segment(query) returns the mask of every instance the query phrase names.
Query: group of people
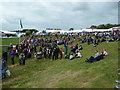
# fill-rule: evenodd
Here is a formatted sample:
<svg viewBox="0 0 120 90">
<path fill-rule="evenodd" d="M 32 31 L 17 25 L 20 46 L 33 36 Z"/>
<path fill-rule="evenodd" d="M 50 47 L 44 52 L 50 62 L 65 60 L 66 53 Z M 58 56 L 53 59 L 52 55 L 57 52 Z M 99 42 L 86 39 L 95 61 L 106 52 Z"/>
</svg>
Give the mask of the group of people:
<svg viewBox="0 0 120 90">
<path fill-rule="evenodd" d="M 95 54 L 95 56 L 91 56 L 88 60 L 87 58 L 85 62 L 90 62 L 91 63 L 96 61 L 100 61 L 100 60 L 104 59 L 104 57 L 108 56 L 108 51 L 107 53 L 106 49 L 103 49 L 103 50 L 100 55 L 99 53 L 96 49 Z"/>
<path fill-rule="evenodd" d="M 94 48 L 95 47 L 101 42 L 109 41 L 114 39 L 115 41 L 119 41 L 120 40 L 120 36 L 118 35 L 114 35 L 110 33 L 111 34 L 102 34 L 96 33 L 98 34 L 94 35 L 90 33 L 89 34 L 74 36 L 74 35 L 72 36 L 68 34 L 69 35 L 57 36 L 53 38 L 51 37 L 44 38 L 46 37 L 42 38 L 35 38 L 34 35 L 29 38 L 26 38 L 19 44 L 14 45 L 10 44 L 8 48 L 8 51 L 4 51 L 2 56 L 5 61 L 6 59 L 6 63 L 9 55 L 11 59 L 11 62 L 14 66 L 15 60 L 14 62 L 15 57 L 19 57 L 19 61 L 21 65 L 21 62 L 24 66 L 25 64 L 25 60 L 26 58 L 30 58 L 34 55 L 35 60 L 36 59 L 39 58 L 43 59 L 41 58 L 47 59 L 45 58 L 52 59 L 58 59 L 58 58 L 62 59 L 63 58 L 63 54 L 68 55 L 69 47 L 68 49 L 69 45 L 70 45 L 75 41 L 77 41 L 83 43 L 87 42 L 88 44 L 89 45 L 93 43 Z M 83 49 L 82 45 L 78 46 L 78 44 L 74 44 L 76 45 L 71 46 L 71 52 L 75 53 L 79 50 L 82 50 Z M 64 49 L 57 46 L 60 45 L 64 45 Z M 39 50 L 36 49 L 39 47 Z M 60 57 L 59 56 L 60 54 Z"/>
<path fill-rule="evenodd" d="M 68 54 L 68 45 L 72 44 L 72 42 L 77 40 L 77 37 L 64 36 L 62 37 L 63 36 L 58 36 L 54 38 L 50 37 L 51 38 L 37 38 L 33 36 L 29 37 L 31 38 L 26 38 L 19 44 L 14 45 L 11 43 L 8 48 L 8 50 L 3 52 L 2 57 L 7 62 L 9 56 L 10 56 L 12 65 L 16 64 L 15 63 L 15 57 L 18 57 L 19 58 L 19 62 L 21 66 L 22 64 L 25 65 L 25 59 L 27 58 L 31 58 L 33 55 L 35 59 L 39 58 L 44 59 L 42 58 L 46 59 L 49 58 L 47 59 L 51 59 L 55 60 L 59 58 L 60 59 L 64 58 L 63 57 L 63 54 Z M 58 47 L 58 45 L 64 45 L 65 51 L 65 53 L 63 49 L 63 48 Z M 38 49 L 39 47 L 39 51 Z"/>
<path fill-rule="evenodd" d="M 95 47 L 101 43 L 99 42 L 113 42 L 120 41 L 120 35 L 119 34 L 107 33 L 97 33 L 96 35 L 92 34 L 89 34 L 80 36 L 80 39 L 81 43 L 87 43 L 88 45 L 93 44 L 94 48 Z"/>
<path fill-rule="evenodd" d="M 82 57 L 84 56 L 80 53 L 82 49 L 83 51 L 83 46 L 81 45 L 75 44 L 69 48 L 69 44 L 70 46 L 73 42 L 78 41 L 80 43 L 81 41 L 81 44 L 87 42 L 89 46 L 91 44 L 96 47 L 100 42 L 104 42 L 106 41 L 110 42 L 111 39 L 115 41 L 119 41 L 120 40 L 120 36 L 112 35 L 113 34 L 108 35 L 106 34 L 102 35 L 98 33 L 99 34 L 94 35 L 90 34 L 74 36 L 69 35 L 57 36 L 53 38 L 51 37 L 47 38 L 43 37 L 44 38 L 38 37 L 36 38 L 34 35 L 29 38 L 26 37 L 20 44 L 13 45 L 12 43 L 9 45 L 8 50 L 3 52 L 2 55 L 3 62 L 7 63 L 6 64 L 6 68 L 7 68 L 8 56 L 9 58 L 10 56 L 12 65 L 16 64 L 15 63 L 15 57 L 18 57 L 19 59 L 19 64 L 21 65 L 25 65 L 26 58 L 30 58 L 34 57 L 35 61 L 37 59 L 51 59 L 53 60 L 62 59 L 63 57 L 69 59 L 69 60 L 73 60 L 73 59 Z M 107 51 L 104 49 L 102 53 L 100 55 L 98 51 L 95 51 L 95 56 L 93 57 L 92 55 L 88 60 L 87 58 L 86 62 L 91 62 L 98 61 L 102 59 L 108 55 Z M 60 44 L 64 46 L 61 48 Z M 6 69 L 3 70 L 3 71 L 4 72 Z M 5 77 L 4 73 L 3 76 Z M 113 38 L 108 38 L 111 37 Z M 70 48 L 71 50 L 69 50 Z M 70 53 L 68 52 L 70 51 Z"/>
</svg>

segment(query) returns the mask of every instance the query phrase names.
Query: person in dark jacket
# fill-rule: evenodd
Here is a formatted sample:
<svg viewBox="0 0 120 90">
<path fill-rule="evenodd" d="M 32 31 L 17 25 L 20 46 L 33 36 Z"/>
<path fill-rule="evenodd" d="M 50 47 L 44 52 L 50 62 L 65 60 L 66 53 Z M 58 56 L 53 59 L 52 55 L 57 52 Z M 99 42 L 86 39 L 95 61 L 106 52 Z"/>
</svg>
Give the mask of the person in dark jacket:
<svg viewBox="0 0 120 90">
<path fill-rule="evenodd" d="M 44 59 L 48 58 L 47 57 L 47 50 L 45 46 L 43 51 L 44 55 Z"/>
<path fill-rule="evenodd" d="M 60 49 L 59 48 L 58 46 L 56 49 L 56 51 L 55 58 L 58 59 Z"/>
<path fill-rule="evenodd" d="M 7 51 L 4 51 L 2 55 L 2 57 L 5 61 L 6 60 L 7 63 L 8 55 Z"/>
<path fill-rule="evenodd" d="M 53 58 L 53 60 L 57 58 L 55 58 L 56 52 L 56 48 L 54 46 L 53 53 L 52 60 Z"/>
<path fill-rule="evenodd" d="M 64 44 L 65 49 L 65 53 L 67 56 L 68 50 L 68 45 L 66 44 Z"/>
<path fill-rule="evenodd" d="M 5 78 L 6 78 L 6 72 L 8 68 L 8 66 L 5 60 L 1 58 L 0 59 L 0 64 L 3 64 L 2 65 L 2 70 L 1 68 L 2 75 L 2 79 Z M 1 62 L 2 62 L 3 63 L 1 63 Z"/>
<path fill-rule="evenodd" d="M 11 50 L 10 55 L 12 61 L 12 65 L 14 65 L 14 61 L 15 53 L 16 52 L 12 51 Z"/>
</svg>

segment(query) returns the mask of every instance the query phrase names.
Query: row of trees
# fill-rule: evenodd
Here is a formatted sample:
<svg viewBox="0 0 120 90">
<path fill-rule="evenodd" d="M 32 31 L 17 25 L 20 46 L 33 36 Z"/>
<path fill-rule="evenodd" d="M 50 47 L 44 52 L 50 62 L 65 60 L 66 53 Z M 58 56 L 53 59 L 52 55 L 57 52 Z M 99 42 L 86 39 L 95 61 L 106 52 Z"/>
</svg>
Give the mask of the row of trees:
<svg viewBox="0 0 120 90">
<path fill-rule="evenodd" d="M 103 29 L 108 29 L 113 27 L 117 27 L 120 26 L 120 24 L 101 24 L 97 26 L 95 25 L 90 26 L 90 28 Z"/>
<path fill-rule="evenodd" d="M 113 27 L 117 27 L 120 26 L 120 24 L 101 24 L 97 26 L 95 25 L 91 25 L 90 28 L 103 29 L 108 29 Z M 74 29 L 74 28 L 70 28 L 69 31 L 75 30 Z"/>
</svg>

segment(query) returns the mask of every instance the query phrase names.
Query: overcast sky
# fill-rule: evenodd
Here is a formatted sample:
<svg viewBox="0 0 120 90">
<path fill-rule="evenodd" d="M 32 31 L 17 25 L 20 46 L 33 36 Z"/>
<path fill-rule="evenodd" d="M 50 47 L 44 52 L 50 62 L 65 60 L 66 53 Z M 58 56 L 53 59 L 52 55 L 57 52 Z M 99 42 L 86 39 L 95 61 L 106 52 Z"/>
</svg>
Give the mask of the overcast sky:
<svg viewBox="0 0 120 90">
<path fill-rule="evenodd" d="M 75 29 L 88 28 L 92 25 L 106 24 L 108 23 L 117 24 L 118 22 L 118 3 L 116 2 L 8 2 L 10 3 L 5 2 L 0 4 L 0 24 L 2 24 L 1 29 L 6 30 L 15 30 L 20 28 L 19 19 L 21 18 L 23 25 L 24 28 L 35 28 L 41 30 L 48 28 L 57 28 L 66 29 L 73 28 Z"/>
</svg>

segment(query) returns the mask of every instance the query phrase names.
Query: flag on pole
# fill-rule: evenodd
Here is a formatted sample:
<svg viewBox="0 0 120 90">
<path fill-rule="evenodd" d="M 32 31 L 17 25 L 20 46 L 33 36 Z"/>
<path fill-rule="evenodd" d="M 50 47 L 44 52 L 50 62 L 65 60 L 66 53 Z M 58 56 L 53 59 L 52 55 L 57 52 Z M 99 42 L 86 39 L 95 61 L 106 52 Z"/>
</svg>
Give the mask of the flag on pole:
<svg viewBox="0 0 120 90">
<path fill-rule="evenodd" d="M 20 18 L 20 25 L 22 29 L 23 27 L 22 22 Z"/>
</svg>

